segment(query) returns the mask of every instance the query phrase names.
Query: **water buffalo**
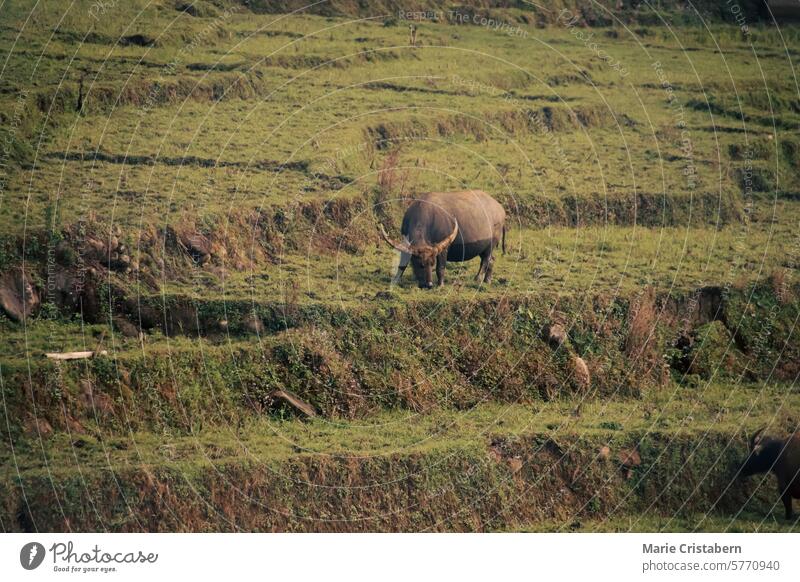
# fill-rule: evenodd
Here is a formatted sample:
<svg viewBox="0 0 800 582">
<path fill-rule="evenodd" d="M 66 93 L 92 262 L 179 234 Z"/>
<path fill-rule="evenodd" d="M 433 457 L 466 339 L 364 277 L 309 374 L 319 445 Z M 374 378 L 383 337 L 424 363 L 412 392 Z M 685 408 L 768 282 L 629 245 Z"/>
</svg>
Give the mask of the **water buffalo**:
<svg viewBox="0 0 800 582">
<path fill-rule="evenodd" d="M 753 435 L 750 442 L 750 454 L 741 466 L 740 473 L 743 477 L 764 473 L 771 471 L 776 475 L 779 492 L 785 508 L 786 519 L 793 519 L 792 497 L 800 499 L 800 436 L 796 433 L 784 439 L 763 436 L 764 427 Z"/>
<path fill-rule="evenodd" d="M 401 253 L 399 266 L 393 282 L 399 282 L 406 267 L 411 262 L 415 278 L 420 288 L 433 288 L 432 273 L 435 263 L 438 285 L 443 285 L 446 261 L 467 261 L 477 256 L 481 257 L 480 268 L 474 280 L 479 281 L 482 275 L 484 283 L 490 283 L 493 269 L 493 252 L 502 239 L 502 248 L 505 253 L 505 212 L 502 206 L 485 192 L 477 190 L 452 192 L 434 192 L 426 194 L 415 200 L 406 210 L 401 227 L 402 241 L 398 242 L 391 239 L 381 225 L 383 237 L 393 247 Z"/>
</svg>

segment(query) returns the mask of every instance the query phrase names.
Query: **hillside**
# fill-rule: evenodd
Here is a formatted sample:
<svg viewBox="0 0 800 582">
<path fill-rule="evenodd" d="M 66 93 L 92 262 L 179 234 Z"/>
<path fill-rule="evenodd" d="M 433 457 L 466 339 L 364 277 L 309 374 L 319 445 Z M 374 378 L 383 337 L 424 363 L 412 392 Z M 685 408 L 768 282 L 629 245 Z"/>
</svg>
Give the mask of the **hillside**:
<svg viewBox="0 0 800 582">
<path fill-rule="evenodd" d="M 783 521 L 772 478 L 736 479 L 749 433 L 766 423 L 776 435 L 797 430 L 800 296 L 800 93 L 796 77 L 800 32 L 789 12 L 743 1 L 737 11 L 716 2 L 478 2 L 468 7 L 429 2 L 320 3 L 204 1 L 80 2 L 6 2 L 0 25 L 0 155 L 0 380 L 5 420 L 0 441 L 0 527 L 6 531 L 215 531 L 796 530 L 798 524 Z M 379 225 L 396 235 L 408 201 L 424 191 L 474 189 L 489 191 L 505 207 L 511 228 L 491 286 L 472 282 L 478 263 L 449 263 L 444 288 L 418 290 L 409 271 L 401 285 L 389 284 L 398 254 L 381 240 Z M 53 361 L 45 352 L 98 351 L 87 360 Z"/>
</svg>

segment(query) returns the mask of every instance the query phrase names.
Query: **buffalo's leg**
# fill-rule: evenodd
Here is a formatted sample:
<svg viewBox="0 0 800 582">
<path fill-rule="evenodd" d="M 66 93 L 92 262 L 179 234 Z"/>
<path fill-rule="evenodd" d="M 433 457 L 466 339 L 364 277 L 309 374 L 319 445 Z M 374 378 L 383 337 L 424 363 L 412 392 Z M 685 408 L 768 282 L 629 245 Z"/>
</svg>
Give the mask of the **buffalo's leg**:
<svg viewBox="0 0 800 582">
<path fill-rule="evenodd" d="M 392 279 L 392 284 L 399 284 L 403 274 L 409 263 L 411 258 L 411 255 L 407 253 L 401 252 L 399 265 L 397 271 L 395 275 Z"/>
<path fill-rule="evenodd" d="M 787 491 L 782 491 L 782 499 L 785 509 L 785 516 L 787 520 L 792 520 L 794 516 L 791 494 Z"/>
<path fill-rule="evenodd" d="M 484 283 L 488 284 L 492 282 L 491 281 L 493 270 L 494 259 L 493 252 L 493 246 L 490 246 L 486 254 L 484 272 Z M 484 262 L 484 258 L 482 256 L 482 263 Z"/>
<path fill-rule="evenodd" d="M 484 277 L 485 272 L 488 266 L 488 262 L 490 254 L 485 252 L 480 255 L 480 263 L 479 270 L 474 278 L 475 282 L 480 282 L 481 278 Z"/>
<path fill-rule="evenodd" d="M 491 283 L 492 276 L 493 272 L 494 259 L 493 255 L 489 257 L 487 263 L 487 267 L 485 271 L 484 283 L 488 284 Z"/>
<path fill-rule="evenodd" d="M 445 270 L 447 259 L 447 251 L 444 252 L 437 257 L 436 274 L 437 272 L 437 283 L 440 287 L 444 285 L 444 280 Z"/>
</svg>

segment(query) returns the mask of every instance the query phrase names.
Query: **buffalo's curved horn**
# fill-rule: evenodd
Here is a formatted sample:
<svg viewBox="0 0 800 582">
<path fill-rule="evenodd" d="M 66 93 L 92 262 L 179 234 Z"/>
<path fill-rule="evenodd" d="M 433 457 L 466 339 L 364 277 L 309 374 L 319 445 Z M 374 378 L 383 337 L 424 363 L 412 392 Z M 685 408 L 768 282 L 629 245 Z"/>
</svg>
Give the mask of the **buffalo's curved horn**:
<svg viewBox="0 0 800 582">
<path fill-rule="evenodd" d="M 397 250 L 401 252 L 409 254 L 414 254 L 409 244 L 405 243 L 399 243 L 391 239 L 388 235 L 383 225 L 381 223 L 380 226 L 381 233 L 385 241 L 391 246 Z"/>
<path fill-rule="evenodd" d="M 443 240 L 433 246 L 436 255 L 437 255 L 443 252 L 452 244 L 456 237 L 458 233 L 458 224 L 456 220 L 455 222 L 453 230 L 450 235 Z"/>
<path fill-rule="evenodd" d="M 761 428 L 755 433 L 754 433 L 750 440 L 750 451 L 754 450 L 756 446 L 760 443 L 763 434 L 767 427 L 765 426 Z"/>
</svg>

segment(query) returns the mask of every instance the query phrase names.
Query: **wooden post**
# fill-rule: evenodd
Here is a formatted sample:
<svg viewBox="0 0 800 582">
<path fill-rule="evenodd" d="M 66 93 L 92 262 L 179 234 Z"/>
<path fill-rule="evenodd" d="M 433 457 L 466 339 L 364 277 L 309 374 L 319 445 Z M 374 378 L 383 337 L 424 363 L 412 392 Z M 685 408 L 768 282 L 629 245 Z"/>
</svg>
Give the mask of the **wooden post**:
<svg viewBox="0 0 800 582">
<path fill-rule="evenodd" d="M 105 349 L 100 351 L 86 351 L 64 352 L 59 352 L 45 353 L 45 358 L 56 360 L 64 360 L 87 359 L 99 356 L 105 356 L 109 354 Z"/>
</svg>

